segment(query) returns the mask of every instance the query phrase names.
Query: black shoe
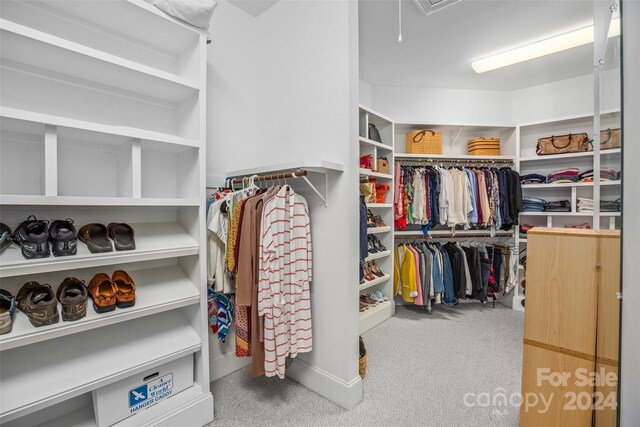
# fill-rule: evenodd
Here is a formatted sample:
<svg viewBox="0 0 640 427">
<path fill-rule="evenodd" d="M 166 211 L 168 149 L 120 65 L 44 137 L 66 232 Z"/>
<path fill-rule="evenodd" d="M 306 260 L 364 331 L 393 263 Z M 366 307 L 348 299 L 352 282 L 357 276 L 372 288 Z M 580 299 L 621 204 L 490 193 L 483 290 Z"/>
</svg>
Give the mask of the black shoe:
<svg viewBox="0 0 640 427">
<path fill-rule="evenodd" d="M 48 225 L 47 221 L 37 220 L 35 216 L 31 214 L 28 219 L 20 224 L 16 229 L 13 236 L 13 241 L 20 246 L 23 257 L 27 259 L 44 258 L 49 256 Z"/>
<path fill-rule="evenodd" d="M 73 220 L 69 219 L 64 220 L 56 220 L 52 222 L 49 228 L 49 239 L 51 243 L 51 249 L 54 256 L 64 256 L 75 255 L 77 252 L 77 231 L 73 224 Z"/>
<path fill-rule="evenodd" d="M 374 235 L 370 237 L 372 237 L 372 241 L 375 249 L 376 249 L 376 252 L 383 252 L 387 250 L 387 248 L 383 245 L 382 244 L 380 240 L 377 236 Z"/>
<path fill-rule="evenodd" d="M 377 253 L 378 251 L 376 248 L 373 240 L 372 237 L 376 237 L 371 235 L 369 236 L 368 237 L 368 252 L 371 253 Z"/>
<path fill-rule="evenodd" d="M 2 223 L 0 223 L 0 252 L 4 251 L 5 249 L 11 245 L 12 241 L 12 234 L 11 230 L 6 224 Z"/>
</svg>

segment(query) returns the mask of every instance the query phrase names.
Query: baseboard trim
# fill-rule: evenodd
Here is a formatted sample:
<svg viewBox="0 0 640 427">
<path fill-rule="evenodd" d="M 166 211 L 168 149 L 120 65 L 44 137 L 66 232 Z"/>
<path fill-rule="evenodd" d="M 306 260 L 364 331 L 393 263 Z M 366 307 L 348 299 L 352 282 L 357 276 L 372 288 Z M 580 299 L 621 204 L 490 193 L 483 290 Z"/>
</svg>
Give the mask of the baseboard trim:
<svg viewBox="0 0 640 427">
<path fill-rule="evenodd" d="M 211 393 L 207 393 L 202 396 L 188 405 L 184 405 L 180 409 L 150 423 L 146 426 L 163 427 L 167 427 L 180 425 L 199 426 L 204 426 L 213 422 L 214 414 L 214 408 L 213 397 Z"/>
<path fill-rule="evenodd" d="M 210 382 L 215 381 L 240 369 L 251 364 L 251 358 L 240 358 L 235 355 L 235 351 L 233 351 L 214 358 L 210 358 L 209 365 L 210 363 Z"/>
<path fill-rule="evenodd" d="M 363 397 L 362 388 L 362 378 L 358 376 L 350 382 L 346 382 L 323 370 L 313 366 L 302 360 L 298 359 L 294 359 L 293 363 L 286 369 L 286 376 L 327 399 L 348 410 L 352 409 L 360 403 Z"/>
</svg>

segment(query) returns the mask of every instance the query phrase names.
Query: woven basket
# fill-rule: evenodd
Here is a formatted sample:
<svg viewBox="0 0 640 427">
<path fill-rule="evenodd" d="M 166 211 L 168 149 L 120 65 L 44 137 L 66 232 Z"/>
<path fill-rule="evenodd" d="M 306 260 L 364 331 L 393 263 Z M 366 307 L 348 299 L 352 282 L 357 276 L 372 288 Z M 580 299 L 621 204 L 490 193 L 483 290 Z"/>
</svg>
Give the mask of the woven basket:
<svg viewBox="0 0 640 427">
<path fill-rule="evenodd" d="M 442 154 L 442 132 L 430 130 L 414 130 L 406 133 L 406 153 L 411 154 Z"/>
<path fill-rule="evenodd" d="M 468 141 L 468 154 L 472 155 L 495 156 L 500 156 L 500 138 L 476 138 Z"/>
<path fill-rule="evenodd" d="M 367 360 L 367 353 L 363 338 L 360 335 L 359 340 L 359 350 L 360 354 L 359 363 L 359 375 L 363 378 L 364 378 L 366 374 Z"/>
</svg>

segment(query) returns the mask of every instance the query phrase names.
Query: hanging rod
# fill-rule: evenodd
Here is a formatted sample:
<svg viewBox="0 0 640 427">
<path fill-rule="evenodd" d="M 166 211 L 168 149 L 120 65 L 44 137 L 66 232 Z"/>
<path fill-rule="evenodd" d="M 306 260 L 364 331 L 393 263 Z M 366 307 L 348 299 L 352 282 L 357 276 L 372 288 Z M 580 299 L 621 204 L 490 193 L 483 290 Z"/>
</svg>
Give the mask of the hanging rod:
<svg viewBox="0 0 640 427">
<path fill-rule="evenodd" d="M 419 230 L 414 231 L 404 231 L 394 233 L 394 239 L 414 240 L 418 238 L 432 239 L 445 238 L 505 238 L 513 237 L 515 233 L 509 232 L 501 231 L 492 236 L 489 231 L 485 233 L 481 232 L 470 232 L 462 230 L 453 231 L 435 230 L 431 232 L 432 234 L 425 235 Z"/>
<path fill-rule="evenodd" d="M 446 163 L 469 164 L 514 164 L 514 160 L 506 159 L 467 159 L 445 158 L 404 158 L 400 157 L 395 159 L 397 161 L 405 164 L 410 163 L 429 164 Z"/>
<path fill-rule="evenodd" d="M 288 178 L 302 178 L 324 203 L 326 208 L 328 205 L 328 200 L 327 196 L 322 194 L 307 177 L 308 171 L 304 169 L 298 169 L 293 172 L 283 172 L 272 174 L 257 174 L 233 177 L 234 178 L 227 178 L 226 182 L 231 186 L 238 185 L 243 183 L 272 181 L 279 180 L 285 180 Z M 328 188 L 327 176 L 325 172 L 325 186 Z"/>
</svg>

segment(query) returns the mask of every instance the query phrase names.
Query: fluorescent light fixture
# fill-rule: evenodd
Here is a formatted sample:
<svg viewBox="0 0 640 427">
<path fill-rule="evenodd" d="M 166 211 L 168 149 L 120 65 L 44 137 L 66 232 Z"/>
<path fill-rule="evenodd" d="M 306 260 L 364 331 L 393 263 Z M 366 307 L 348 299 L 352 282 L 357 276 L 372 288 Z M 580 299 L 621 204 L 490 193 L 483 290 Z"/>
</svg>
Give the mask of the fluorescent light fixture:
<svg viewBox="0 0 640 427">
<path fill-rule="evenodd" d="M 551 54 L 592 43 L 594 39 L 594 28 L 592 25 L 579 29 L 523 46 L 471 62 L 472 67 L 476 73 L 482 73 Z M 611 20 L 608 37 L 616 36 L 620 34 L 620 22 L 619 17 Z"/>
</svg>

